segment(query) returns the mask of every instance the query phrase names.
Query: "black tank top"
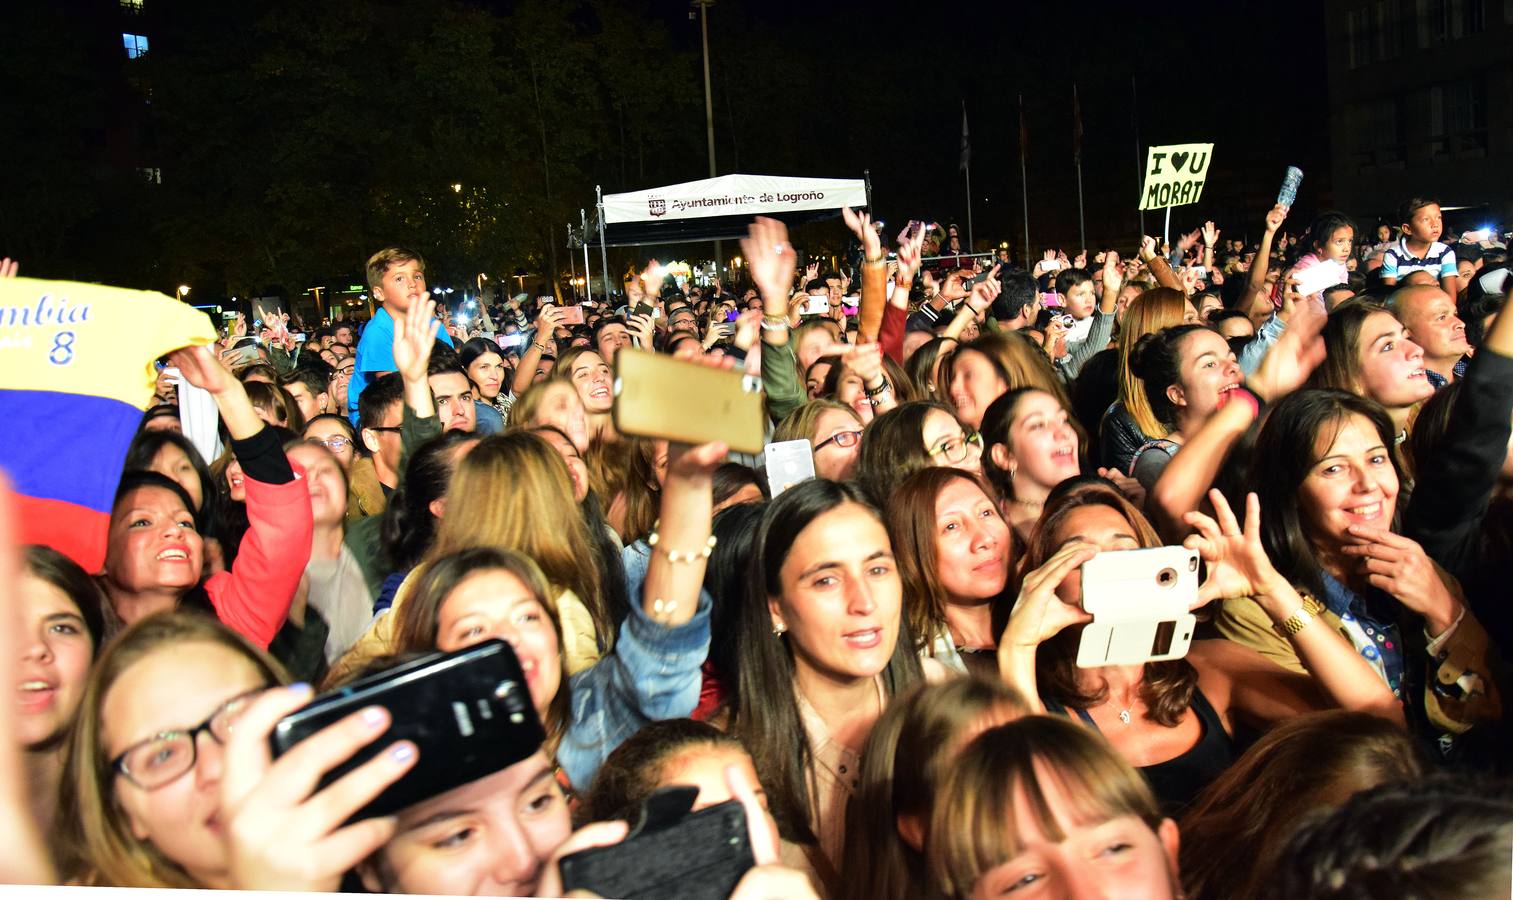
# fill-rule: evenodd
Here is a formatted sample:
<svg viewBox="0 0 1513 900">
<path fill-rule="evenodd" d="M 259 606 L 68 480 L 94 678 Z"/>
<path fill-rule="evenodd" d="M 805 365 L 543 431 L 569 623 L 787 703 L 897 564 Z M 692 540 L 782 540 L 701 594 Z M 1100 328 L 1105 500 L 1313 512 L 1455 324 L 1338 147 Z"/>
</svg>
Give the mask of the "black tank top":
<svg viewBox="0 0 1513 900">
<path fill-rule="evenodd" d="M 1174 817 L 1190 803 L 1204 788 L 1233 762 L 1237 755 L 1233 742 L 1212 706 L 1200 690 L 1195 688 L 1190 708 L 1198 715 L 1202 733 L 1195 746 L 1175 758 L 1139 769 L 1150 784 L 1165 815 Z M 1054 700 L 1042 698 L 1048 712 L 1067 715 L 1067 709 Z M 1097 726 L 1086 710 L 1078 708 L 1072 711 L 1087 724 L 1097 730 Z"/>
</svg>

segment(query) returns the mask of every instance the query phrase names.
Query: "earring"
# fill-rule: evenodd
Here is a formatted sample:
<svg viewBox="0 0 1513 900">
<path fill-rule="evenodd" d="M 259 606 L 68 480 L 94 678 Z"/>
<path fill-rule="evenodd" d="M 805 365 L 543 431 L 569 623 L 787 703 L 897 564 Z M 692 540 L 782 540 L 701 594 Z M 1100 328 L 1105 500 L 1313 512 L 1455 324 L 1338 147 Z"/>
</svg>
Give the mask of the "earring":
<svg viewBox="0 0 1513 900">
<path fill-rule="evenodd" d="M 1008 474 L 1011 479 L 1016 476 L 1017 472 L 1017 464 L 1011 464 L 1008 468 Z"/>
<path fill-rule="evenodd" d="M 781 638 L 786 632 L 787 629 L 785 624 L 779 622 L 774 625 L 772 631 L 773 635 Z"/>
</svg>

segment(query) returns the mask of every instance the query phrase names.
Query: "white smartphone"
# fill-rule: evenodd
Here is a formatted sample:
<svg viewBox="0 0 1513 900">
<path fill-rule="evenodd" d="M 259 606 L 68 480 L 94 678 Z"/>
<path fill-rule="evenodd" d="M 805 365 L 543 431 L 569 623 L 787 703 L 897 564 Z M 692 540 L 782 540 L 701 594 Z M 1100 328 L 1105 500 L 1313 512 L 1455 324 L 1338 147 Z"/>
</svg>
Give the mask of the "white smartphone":
<svg viewBox="0 0 1513 900">
<path fill-rule="evenodd" d="M 1348 272 L 1342 264 L 1331 260 L 1327 260 L 1295 273 L 1294 276 L 1297 280 L 1296 289 L 1299 295 L 1305 297 L 1317 294 L 1330 287 L 1348 282 Z"/>
<path fill-rule="evenodd" d="M 811 442 L 805 439 L 765 444 L 764 452 L 765 466 L 771 497 L 775 498 L 785 490 L 802 482 L 816 477 Z"/>
<path fill-rule="evenodd" d="M 828 315 L 830 310 L 828 295 L 824 294 L 818 295 L 810 295 L 803 305 L 801 315 Z"/>
<path fill-rule="evenodd" d="M 1179 546 L 1101 553 L 1082 566 L 1081 574 L 1084 610 L 1093 615 L 1093 621 L 1083 626 L 1076 663 L 1082 669 L 1113 665 L 1135 665 L 1147 662 L 1183 658 L 1187 653 L 1197 621 L 1190 611 L 1198 599 L 1198 553 Z"/>
</svg>

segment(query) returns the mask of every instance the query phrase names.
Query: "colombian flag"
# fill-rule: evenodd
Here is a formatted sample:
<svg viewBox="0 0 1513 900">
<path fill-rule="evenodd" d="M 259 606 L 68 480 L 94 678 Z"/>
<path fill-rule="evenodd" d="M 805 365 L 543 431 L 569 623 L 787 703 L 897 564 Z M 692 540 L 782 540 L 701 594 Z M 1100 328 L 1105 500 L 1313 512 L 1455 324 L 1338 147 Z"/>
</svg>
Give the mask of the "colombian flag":
<svg viewBox="0 0 1513 900">
<path fill-rule="evenodd" d="M 183 346 L 211 344 L 217 335 L 207 315 L 163 294 L 80 283 L 14 278 L 0 280 L 0 469 L 6 470 L 16 490 L 20 542 L 51 545 L 93 573 L 103 569 L 111 504 L 130 441 L 154 392 L 156 358 Z"/>
</svg>

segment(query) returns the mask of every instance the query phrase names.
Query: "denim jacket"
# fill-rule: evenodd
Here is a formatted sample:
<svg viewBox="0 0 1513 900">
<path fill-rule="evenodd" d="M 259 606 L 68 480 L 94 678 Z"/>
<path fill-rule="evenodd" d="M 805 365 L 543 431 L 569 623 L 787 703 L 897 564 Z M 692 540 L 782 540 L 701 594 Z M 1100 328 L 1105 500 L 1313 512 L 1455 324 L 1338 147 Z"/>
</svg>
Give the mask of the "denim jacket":
<svg viewBox="0 0 1513 900">
<path fill-rule="evenodd" d="M 628 593 L 634 600 L 611 653 L 570 678 L 571 720 L 555 757 L 577 791 L 587 790 L 606 757 L 622 742 L 651 721 L 690 716 L 698 703 L 702 681 L 701 668 L 709 652 L 711 596 L 701 590 L 698 608 L 688 623 L 671 628 L 658 624 L 645 613 L 641 601 L 647 569 L 627 566 Z"/>
</svg>

